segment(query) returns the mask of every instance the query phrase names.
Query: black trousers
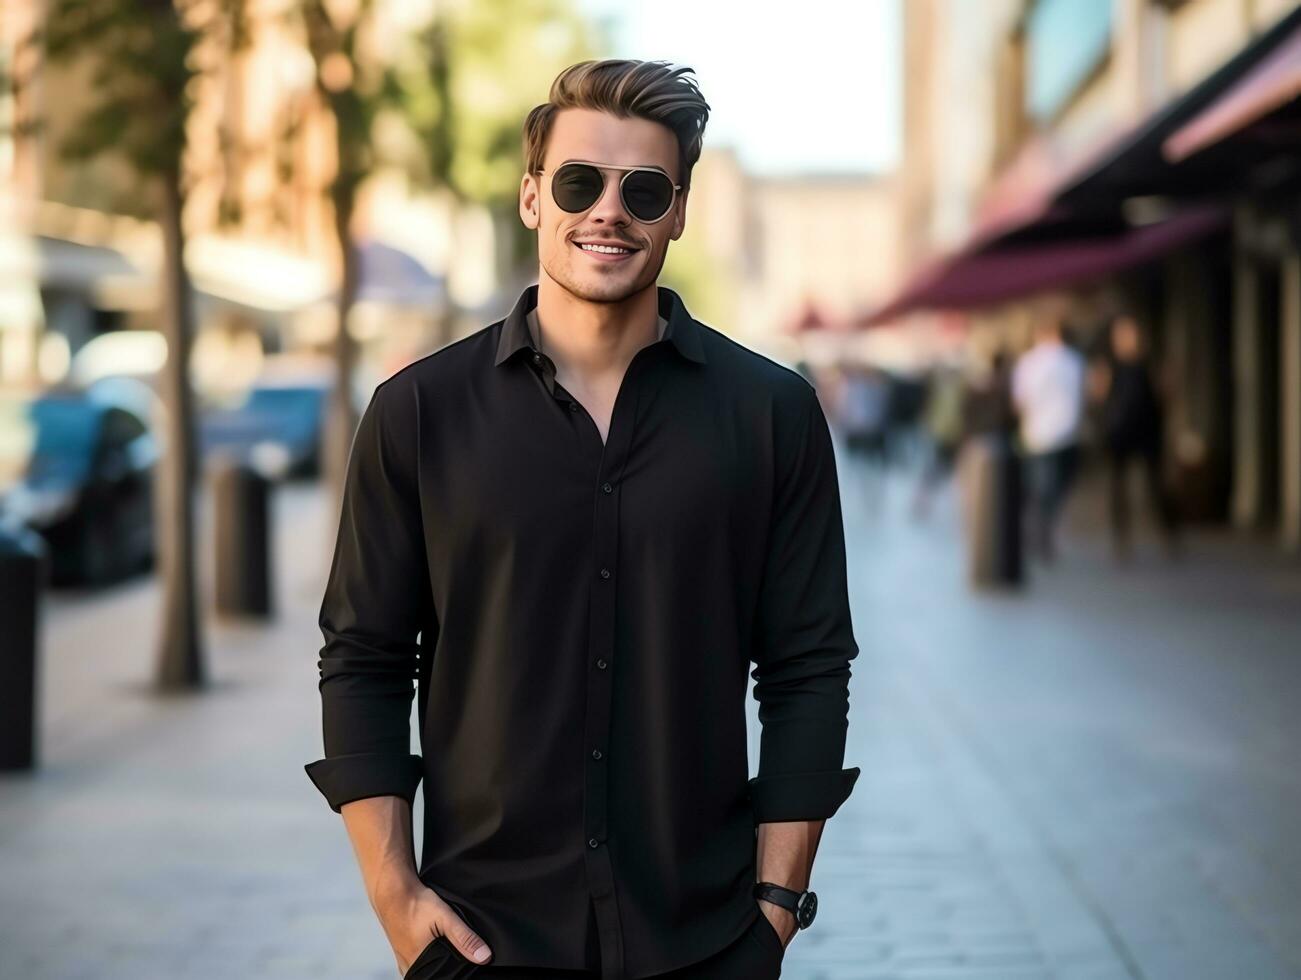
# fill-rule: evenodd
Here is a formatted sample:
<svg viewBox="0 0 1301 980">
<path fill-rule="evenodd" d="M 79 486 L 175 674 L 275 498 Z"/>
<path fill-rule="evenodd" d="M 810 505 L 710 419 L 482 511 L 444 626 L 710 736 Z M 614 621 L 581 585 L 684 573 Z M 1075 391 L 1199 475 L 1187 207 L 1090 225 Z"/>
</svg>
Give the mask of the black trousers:
<svg viewBox="0 0 1301 980">
<path fill-rule="evenodd" d="M 676 970 L 655 975 L 654 980 L 775 980 L 780 977 L 785 950 L 778 934 L 762 911 L 758 909 L 758 915 L 743 933 L 721 950 L 704 960 Z M 580 980 L 599 980 L 600 970 L 576 970 L 475 964 L 456 950 L 446 938 L 441 936 L 434 939 L 413 963 L 403 980 Z M 589 962 L 599 962 L 599 951 L 594 949 L 596 930 L 589 930 Z"/>
<path fill-rule="evenodd" d="M 1050 451 L 1028 456 L 1028 483 L 1029 493 L 1031 542 L 1043 557 L 1050 558 L 1054 550 L 1054 535 L 1058 516 L 1073 484 L 1078 462 L 1079 447 L 1073 444 Z"/>
<path fill-rule="evenodd" d="M 1148 498 L 1162 532 L 1169 541 L 1178 532 L 1178 518 L 1174 503 L 1164 485 L 1161 462 L 1161 449 L 1158 443 L 1141 444 L 1113 443 L 1109 448 L 1108 461 L 1110 512 L 1113 541 L 1118 548 L 1128 549 L 1131 533 L 1129 497 L 1127 482 L 1128 471 L 1133 460 L 1140 462 L 1146 483 Z"/>
</svg>

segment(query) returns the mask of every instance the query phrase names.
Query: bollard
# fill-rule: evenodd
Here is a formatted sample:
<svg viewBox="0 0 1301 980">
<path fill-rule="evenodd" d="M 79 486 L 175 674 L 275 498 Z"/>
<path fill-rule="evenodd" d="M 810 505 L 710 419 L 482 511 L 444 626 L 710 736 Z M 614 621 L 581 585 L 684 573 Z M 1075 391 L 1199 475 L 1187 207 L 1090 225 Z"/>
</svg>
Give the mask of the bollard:
<svg viewBox="0 0 1301 980">
<path fill-rule="evenodd" d="M 273 614 L 270 544 L 270 481 L 245 463 L 232 459 L 222 459 L 214 465 L 213 487 L 215 515 L 216 609 L 220 613 L 248 616 L 269 617 Z"/>
<path fill-rule="evenodd" d="M 37 669 L 39 604 L 49 571 L 49 552 L 44 540 L 35 532 L 19 525 L 0 522 L 0 771 L 35 769 L 37 750 Z"/>
<path fill-rule="evenodd" d="M 1004 437 L 988 434 L 973 438 L 963 453 L 967 501 L 968 572 L 970 581 L 975 585 L 1016 586 L 1023 582 L 1022 505 L 1020 460 Z"/>
</svg>

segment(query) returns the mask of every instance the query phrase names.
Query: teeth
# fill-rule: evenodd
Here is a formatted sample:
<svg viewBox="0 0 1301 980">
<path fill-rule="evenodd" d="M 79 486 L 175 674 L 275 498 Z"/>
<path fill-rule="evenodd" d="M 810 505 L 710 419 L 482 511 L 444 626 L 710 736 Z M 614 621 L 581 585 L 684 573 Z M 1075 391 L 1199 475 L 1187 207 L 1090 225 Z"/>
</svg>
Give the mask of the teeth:
<svg viewBox="0 0 1301 980">
<path fill-rule="evenodd" d="M 585 250 L 615 254 L 625 254 L 629 252 L 629 249 L 601 245 L 585 244 L 580 244 L 579 247 Z"/>
</svg>

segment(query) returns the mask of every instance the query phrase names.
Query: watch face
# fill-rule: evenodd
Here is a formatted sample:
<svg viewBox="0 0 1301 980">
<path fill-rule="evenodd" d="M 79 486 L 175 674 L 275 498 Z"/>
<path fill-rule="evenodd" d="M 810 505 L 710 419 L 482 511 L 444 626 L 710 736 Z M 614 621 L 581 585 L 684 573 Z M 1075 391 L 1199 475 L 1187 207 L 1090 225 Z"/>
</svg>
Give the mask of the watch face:
<svg viewBox="0 0 1301 980">
<path fill-rule="evenodd" d="M 801 928 L 807 928 L 814 920 L 817 910 L 817 895 L 811 891 L 806 891 L 797 904 L 796 916 Z"/>
</svg>

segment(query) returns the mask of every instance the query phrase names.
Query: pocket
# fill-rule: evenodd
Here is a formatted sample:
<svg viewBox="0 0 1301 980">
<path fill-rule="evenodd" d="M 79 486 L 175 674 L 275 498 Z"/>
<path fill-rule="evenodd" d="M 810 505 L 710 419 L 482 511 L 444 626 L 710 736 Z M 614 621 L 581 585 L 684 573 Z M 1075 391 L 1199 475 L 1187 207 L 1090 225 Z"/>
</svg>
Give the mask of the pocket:
<svg viewBox="0 0 1301 980">
<path fill-rule="evenodd" d="M 744 975 L 755 980 L 779 980 L 784 962 L 784 948 L 777 933 L 761 911 L 743 935 L 746 948 L 750 950 L 749 957 L 751 962 L 743 964 L 728 964 L 730 975 L 740 976 Z"/>
<path fill-rule="evenodd" d="M 460 960 L 465 963 L 471 963 L 468 959 L 464 958 L 447 936 L 434 936 L 416 958 L 411 960 L 411 964 L 402 976 L 402 980 L 415 980 L 421 967 L 428 967 L 438 952 Z M 466 924 L 470 924 L 470 920 L 466 919 L 466 911 L 456 902 L 452 902 L 445 898 L 441 900 L 447 902 Z"/>
<path fill-rule="evenodd" d="M 759 940 L 780 956 L 784 957 L 785 947 L 776 929 L 761 909 L 752 926 L 752 931 L 758 933 Z"/>
<path fill-rule="evenodd" d="M 403 976 L 403 980 L 411 980 L 416 974 L 417 970 L 428 963 L 434 950 L 445 937 L 441 936 L 435 936 L 424 948 L 413 962 L 409 966 Z"/>
</svg>

